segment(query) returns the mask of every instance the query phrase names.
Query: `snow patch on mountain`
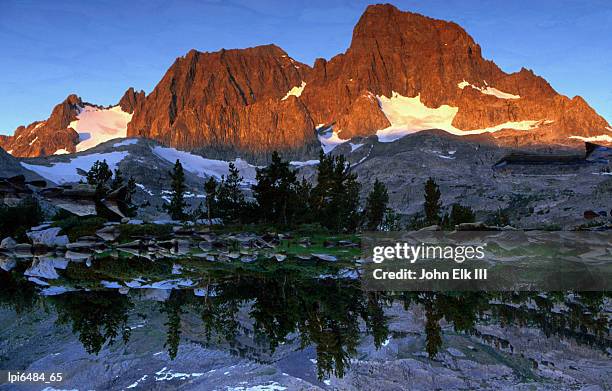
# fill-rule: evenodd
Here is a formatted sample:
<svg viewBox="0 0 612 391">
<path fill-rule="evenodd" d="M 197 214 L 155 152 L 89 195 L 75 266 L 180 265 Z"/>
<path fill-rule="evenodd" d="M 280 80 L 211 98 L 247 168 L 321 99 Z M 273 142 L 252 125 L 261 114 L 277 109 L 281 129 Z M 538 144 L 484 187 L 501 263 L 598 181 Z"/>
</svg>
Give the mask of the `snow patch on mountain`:
<svg viewBox="0 0 612 391">
<path fill-rule="evenodd" d="M 124 146 L 128 146 L 137 144 L 139 141 L 139 139 L 137 138 L 129 138 L 131 139 L 126 139 L 120 142 L 113 144 L 114 149 L 115 148 Z"/>
<path fill-rule="evenodd" d="M 332 151 L 335 147 L 348 141 L 340 138 L 337 132 L 334 131 L 332 127 L 322 133 L 317 136 L 320 142 L 324 152 L 326 154 Z"/>
<path fill-rule="evenodd" d="M 132 114 L 124 112 L 119 105 L 110 108 L 104 109 L 88 105 L 81 108 L 76 120 L 71 122 L 69 126 L 78 133 L 80 141 L 76 147 L 77 152 L 83 151 L 93 147 L 99 144 L 115 138 L 124 138 L 127 134 L 127 126 L 132 117 Z"/>
<path fill-rule="evenodd" d="M 497 89 L 489 86 L 483 87 L 477 87 L 464 80 L 457 84 L 458 88 L 463 89 L 469 86 L 479 91 L 484 94 L 494 96 L 500 99 L 520 99 L 520 96 L 509 93 L 504 92 Z"/>
<path fill-rule="evenodd" d="M 321 162 L 317 159 L 313 160 L 301 161 L 290 161 L 290 165 L 297 167 L 300 167 L 317 165 Z"/>
<path fill-rule="evenodd" d="M 50 166 L 44 165 L 21 163 L 24 168 L 35 172 L 44 178 L 59 184 L 71 182 L 79 182 L 83 177 L 77 170 L 88 171 L 96 161 L 106 161 L 110 169 L 114 171 L 120 162 L 130 154 L 126 151 L 118 151 L 107 153 L 96 153 L 87 155 L 77 156 L 73 158 L 68 162 L 62 162 L 54 163 Z"/>
<path fill-rule="evenodd" d="M 612 143 L 612 136 L 606 135 L 599 135 L 597 136 L 588 137 L 578 136 L 569 136 L 570 139 L 578 139 L 587 142 L 608 142 Z"/>
<path fill-rule="evenodd" d="M 159 157 L 173 164 L 179 159 L 184 169 L 201 177 L 206 178 L 210 176 L 220 179 L 222 175 L 227 176 L 229 172 L 229 162 L 221 160 L 209 159 L 183 151 L 172 148 L 156 146 L 152 148 L 152 152 Z M 256 183 L 256 167 L 241 159 L 237 158 L 234 163 L 243 178 L 243 182 L 250 184 Z"/>
<path fill-rule="evenodd" d="M 378 96 L 380 107 L 392 126 L 377 131 L 377 135 L 380 142 L 392 142 L 406 135 L 428 129 L 440 129 L 459 136 L 496 132 L 503 129 L 526 130 L 533 130 L 546 121 L 530 120 L 504 123 L 488 128 L 472 130 L 463 130 L 455 128 L 452 123 L 459 109 L 448 105 L 442 105 L 437 108 L 429 108 L 420 101 L 420 94 L 415 97 L 405 97 L 393 91 L 392 97 Z"/>
<path fill-rule="evenodd" d="M 289 98 L 289 96 L 293 96 L 300 97 L 307 83 L 303 80 L 300 86 L 296 86 L 290 89 L 287 93 L 281 100 L 285 100 Z"/>
<path fill-rule="evenodd" d="M 68 150 L 64 149 L 60 149 L 56 150 L 53 154 L 54 155 L 58 155 L 67 154 L 71 153 Z"/>
<path fill-rule="evenodd" d="M 357 150 L 363 146 L 365 144 L 361 143 L 353 144 L 355 143 L 349 143 L 351 147 L 351 152 L 353 152 Z"/>
</svg>

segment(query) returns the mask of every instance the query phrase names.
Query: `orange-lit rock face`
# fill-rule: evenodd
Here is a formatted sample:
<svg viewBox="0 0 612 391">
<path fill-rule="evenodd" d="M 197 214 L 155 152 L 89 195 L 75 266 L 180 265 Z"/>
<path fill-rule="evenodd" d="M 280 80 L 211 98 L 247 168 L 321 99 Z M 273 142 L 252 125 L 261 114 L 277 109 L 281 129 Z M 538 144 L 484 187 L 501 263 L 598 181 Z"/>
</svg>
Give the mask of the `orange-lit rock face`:
<svg viewBox="0 0 612 391">
<path fill-rule="evenodd" d="M 79 138 L 78 133 L 69 127 L 70 122 L 73 121 L 78 113 L 78 106 L 82 104 L 81 99 L 75 95 L 70 95 L 61 103 L 54 108 L 49 118 L 45 121 L 38 121 L 31 124 L 26 127 L 24 126 L 17 128 L 13 136 L 0 139 L 0 146 L 14 156 L 19 157 L 32 157 L 50 155 L 59 150 L 65 150 L 68 152 L 74 152 Z"/>
<path fill-rule="evenodd" d="M 301 85 L 311 70 L 308 66 L 293 60 L 277 46 L 269 45 L 240 50 L 230 50 L 211 53 L 190 52 L 184 57 L 177 59 L 153 91 L 146 98 L 142 107 L 137 109 L 128 127 L 128 135 L 154 138 L 174 147 L 189 149 L 206 146 L 224 145 L 252 151 L 268 151 L 274 149 L 301 146 L 314 138 L 314 125 L 306 107 L 296 96 L 285 97 L 290 90 Z"/>
<path fill-rule="evenodd" d="M 609 124 L 580 97 L 570 98 L 558 94 L 544 79 L 525 69 L 511 74 L 505 73 L 491 61 L 483 59 L 479 45 L 457 24 L 402 11 L 390 5 L 375 5 L 367 8 L 354 29 L 351 44 L 347 51 L 328 60 L 318 59 L 313 68 L 292 59 L 281 49 L 273 45 L 206 53 L 193 50 L 176 61 L 149 95 L 129 89 L 118 103 L 124 112 L 134 113 L 127 129 L 127 135 L 148 137 L 178 148 L 222 147 L 254 152 L 298 148 L 316 140 L 315 127 L 320 124 L 332 125 L 341 138 L 371 135 L 392 125 L 389 116 L 381 108 L 381 97 L 419 97 L 421 104 L 433 109 L 441 107 L 454 112 L 444 130 L 456 132 L 496 129 L 495 138 L 499 144 L 517 146 L 544 144 L 573 144 L 581 141 L 570 136 L 591 137 L 612 134 L 607 128 Z M 55 108 L 50 118 L 41 125 L 36 123 L 17 129 L 15 136 L 0 138 L 0 145 L 17 156 L 36 156 L 54 153 L 58 148 L 73 152 L 78 137 L 68 126 L 74 115 L 75 95 Z M 536 124 L 526 129 L 525 123 Z"/>
</svg>

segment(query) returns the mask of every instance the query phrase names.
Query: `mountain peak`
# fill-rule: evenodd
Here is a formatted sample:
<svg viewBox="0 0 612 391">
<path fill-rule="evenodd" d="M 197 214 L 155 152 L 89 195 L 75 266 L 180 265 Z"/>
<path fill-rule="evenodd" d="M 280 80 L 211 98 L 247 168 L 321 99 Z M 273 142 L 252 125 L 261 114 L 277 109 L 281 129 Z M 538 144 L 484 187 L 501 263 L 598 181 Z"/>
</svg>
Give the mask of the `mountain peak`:
<svg viewBox="0 0 612 391">
<path fill-rule="evenodd" d="M 143 103 L 145 98 L 145 93 L 141 90 L 137 92 L 131 86 L 124 94 L 118 103 L 121 108 L 124 112 L 132 114 L 137 106 Z"/>
</svg>

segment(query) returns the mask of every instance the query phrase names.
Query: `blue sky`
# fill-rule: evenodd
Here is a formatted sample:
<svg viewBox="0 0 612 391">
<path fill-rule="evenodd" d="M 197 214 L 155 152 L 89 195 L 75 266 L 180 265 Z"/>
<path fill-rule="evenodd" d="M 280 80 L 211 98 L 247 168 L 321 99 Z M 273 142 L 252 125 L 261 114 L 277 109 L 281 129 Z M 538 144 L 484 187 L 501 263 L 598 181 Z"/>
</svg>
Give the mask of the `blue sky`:
<svg viewBox="0 0 612 391">
<path fill-rule="evenodd" d="M 129 86 L 150 92 L 174 60 L 192 48 L 204 51 L 213 51 L 223 48 L 237 48 L 274 43 L 286 50 L 290 56 L 312 65 L 316 57 L 328 58 L 345 50 L 349 45 L 353 27 L 369 2 L 360 0 L 258 1 L 241 0 L 197 1 L 138 0 L 134 1 L 54 1 L 0 0 L 0 38 L 2 53 L 0 60 L 0 133 L 10 134 L 19 125 L 47 118 L 53 106 L 74 92 L 87 101 L 104 105 L 115 104 Z M 399 8 L 459 23 L 470 33 L 481 46 L 485 57 L 493 60 L 506 72 L 518 71 L 524 65 L 548 80 L 557 91 L 568 96 L 581 95 L 602 115 L 612 123 L 612 4 L 610 0 L 522 0 L 508 1 L 486 0 L 446 0 L 398 1 L 392 2 Z"/>
</svg>

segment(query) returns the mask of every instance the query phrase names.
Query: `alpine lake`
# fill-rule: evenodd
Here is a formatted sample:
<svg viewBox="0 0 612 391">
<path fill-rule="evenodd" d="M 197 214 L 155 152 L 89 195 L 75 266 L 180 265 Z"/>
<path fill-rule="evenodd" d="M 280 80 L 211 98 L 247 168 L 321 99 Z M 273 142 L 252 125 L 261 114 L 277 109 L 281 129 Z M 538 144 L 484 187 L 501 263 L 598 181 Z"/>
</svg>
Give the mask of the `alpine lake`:
<svg viewBox="0 0 612 391">
<path fill-rule="evenodd" d="M 577 389 L 604 390 L 612 388 L 612 343 L 610 328 L 612 308 L 609 292 L 372 292 L 362 290 L 359 235 L 331 235 L 305 230 L 278 232 L 256 228 L 238 231 L 192 226 L 111 224 L 96 232 L 68 231 L 69 243 L 55 246 L 2 243 L 0 264 L 0 370 L 61 372 L 61 384 L 3 384 L 0 390 L 78 389 L 83 390 L 276 390 L 533 389 Z"/>
</svg>

